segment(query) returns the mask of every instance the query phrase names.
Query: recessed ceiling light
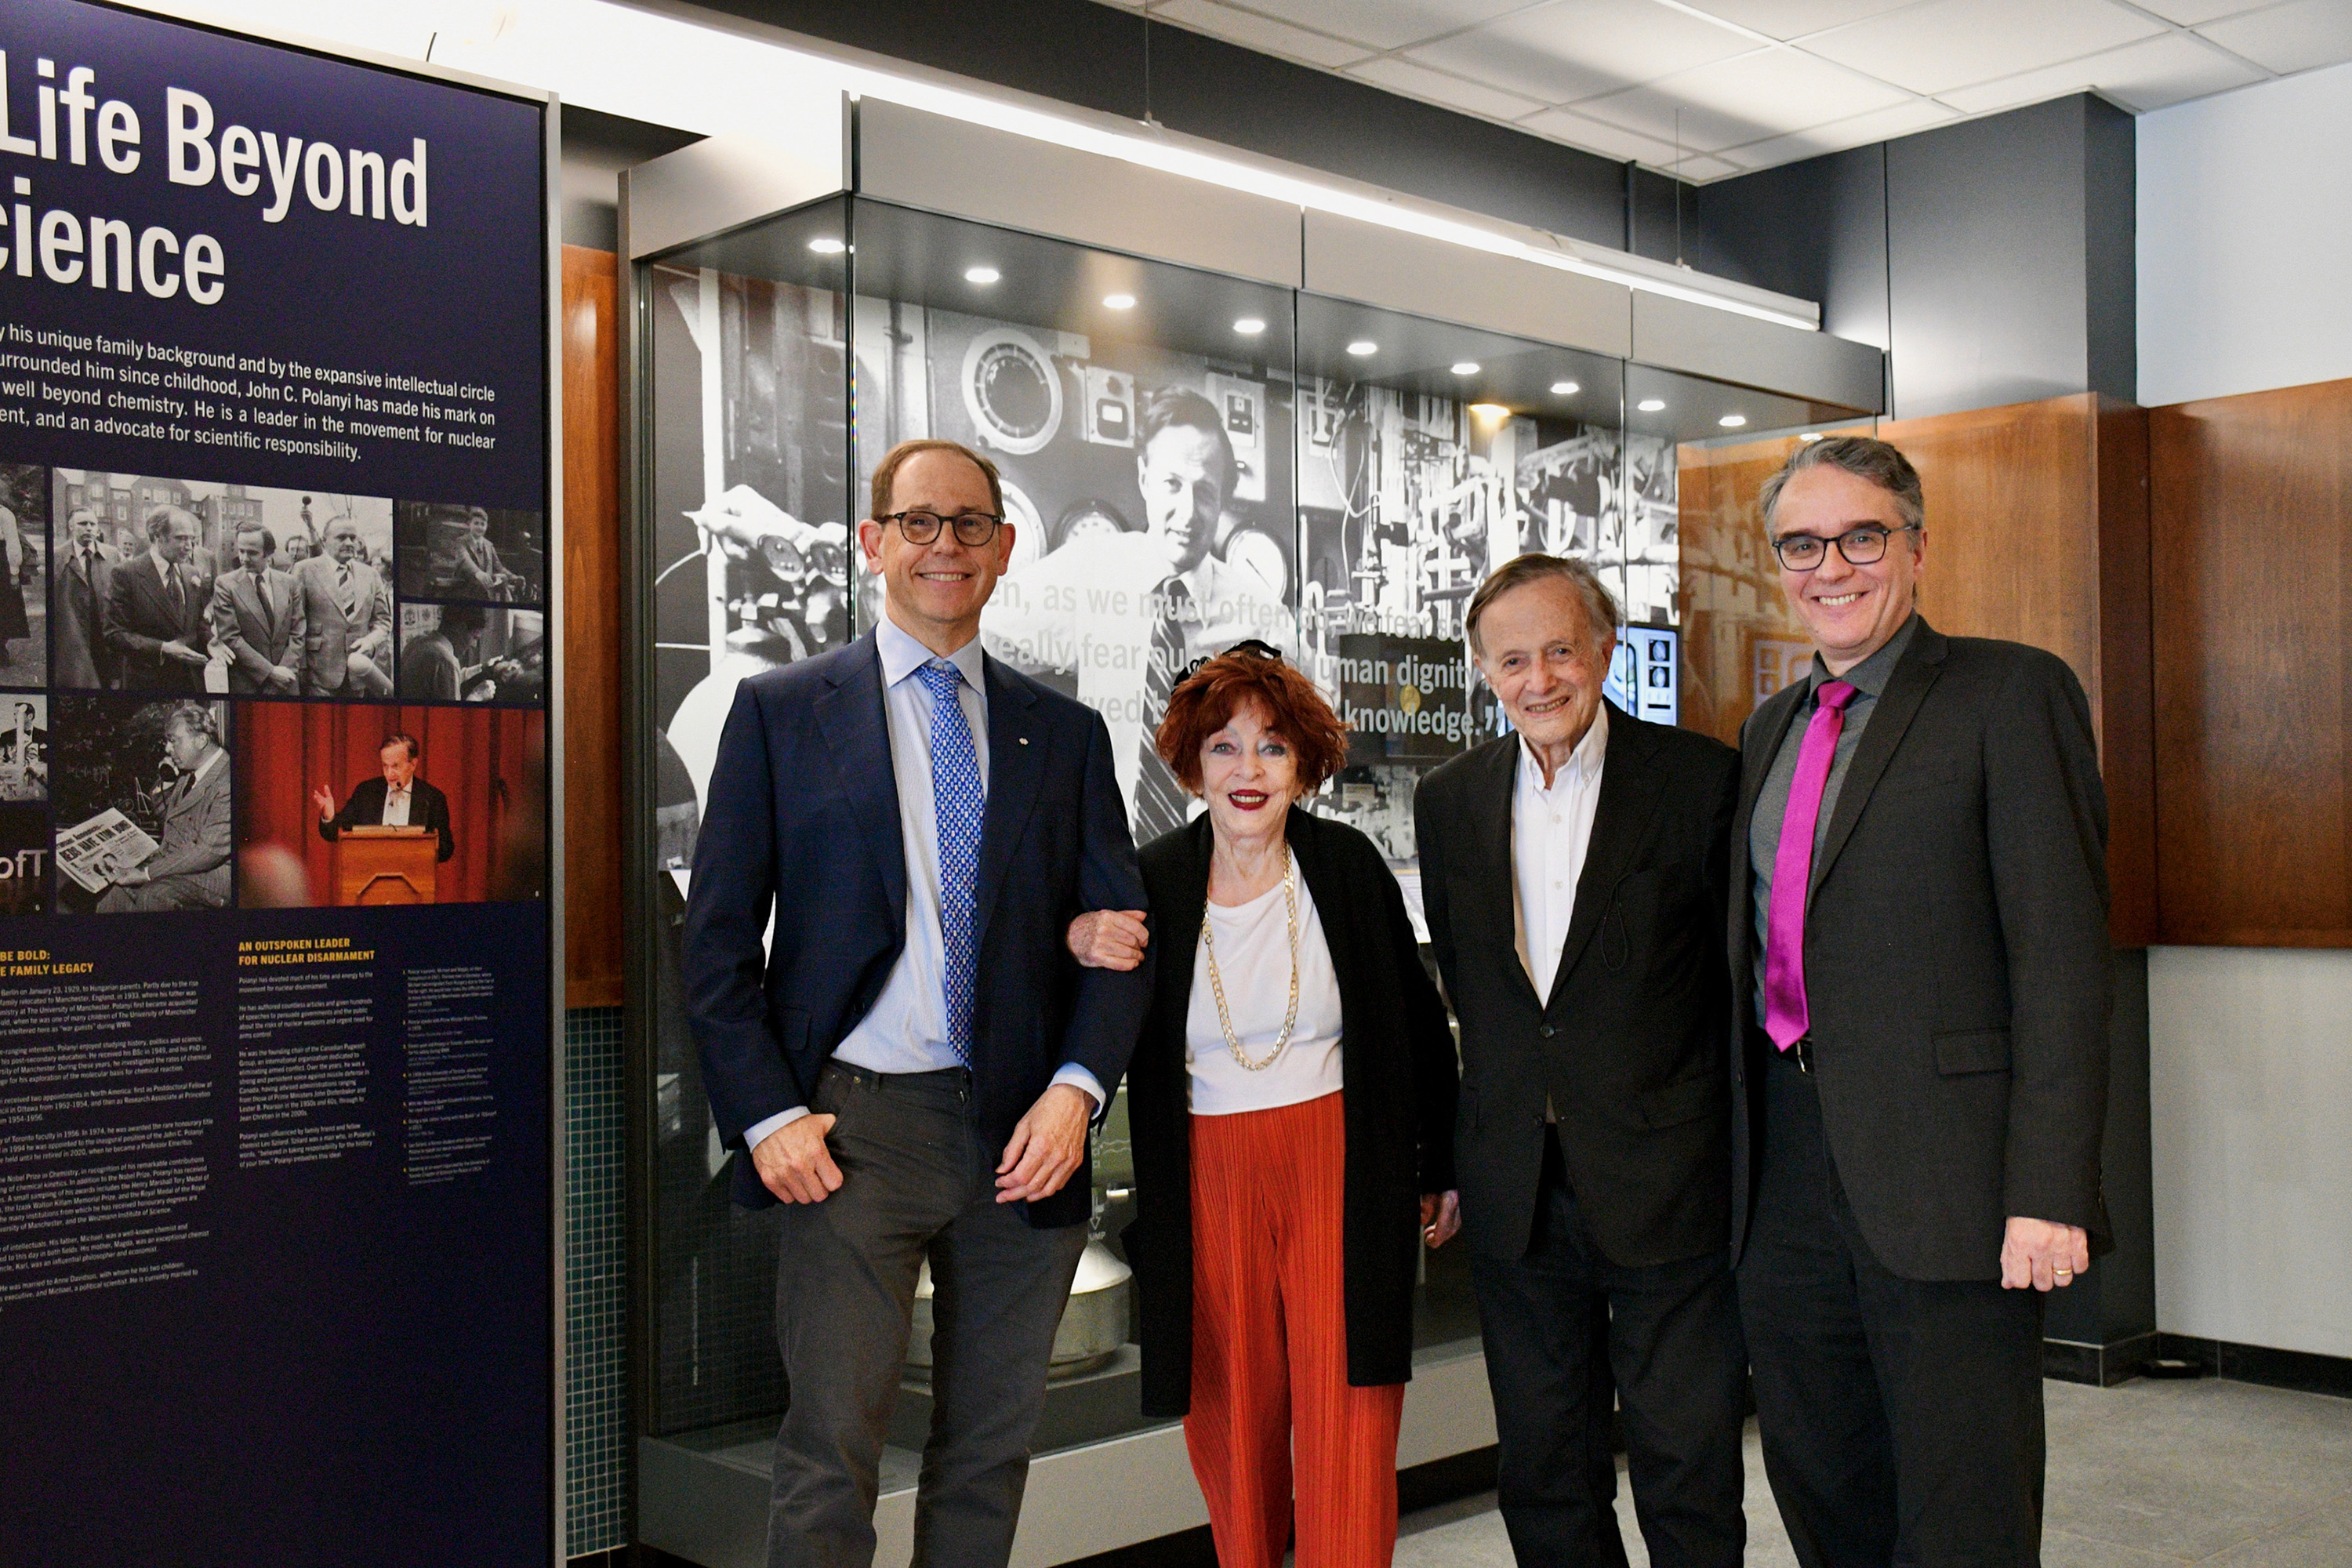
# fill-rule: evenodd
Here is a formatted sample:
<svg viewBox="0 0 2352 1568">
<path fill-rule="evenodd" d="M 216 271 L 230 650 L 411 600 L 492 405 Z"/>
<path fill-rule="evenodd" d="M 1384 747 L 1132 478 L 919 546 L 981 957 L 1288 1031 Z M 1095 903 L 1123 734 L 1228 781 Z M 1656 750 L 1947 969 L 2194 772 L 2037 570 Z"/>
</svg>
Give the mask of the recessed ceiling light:
<svg viewBox="0 0 2352 1568">
<path fill-rule="evenodd" d="M 1262 318 L 1245 317 L 1234 321 L 1234 331 L 1243 335 L 1256 335 L 1265 331 L 1266 323 Z"/>
<path fill-rule="evenodd" d="M 1452 374 L 1460 376 L 1467 376 L 1478 374 L 1482 367 L 1476 361 L 1462 361 L 1454 363 L 1450 367 Z"/>
<path fill-rule="evenodd" d="M 1000 281 L 1001 274 L 997 268 L 983 265 L 968 268 L 963 276 L 968 282 L 978 285 L 988 285 Z"/>
<path fill-rule="evenodd" d="M 837 237 L 822 236 L 807 241 L 807 248 L 812 252 L 822 255 L 839 255 L 846 250 L 845 243 Z"/>
<path fill-rule="evenodd" d="M 1347 344 L 1347 352 L 1351 355 L 1361 357 L 1369 356 L 1377 352 L 1378 344 L 1370 340 L 1357 340 Z"/>
<path fill-rule="evenodd" d="M 1641 400 L 1637 405 L 1638 411 L 1648 413 L 1661 412 L 1666 408 L 1664 400 L 1654 398 Z"/>
<path fill-rule="evenodd" d="M 1468 405 L 1468 411 L 1475 416 L 1486 422 L 1498 422 L 1508 417 L 1512 412 L 1507 405 L 1484 402 Z"/>
<path fill-rule="evenodd" d="M 1580 391 L 1580 384 L 1573 381 L 1559 381 L 1551 384 L 1549 388 L 1550 393 L 1557 395 L 1572 395 Z"/>
<path fill-rule="evenodd" d="M 1728 414 L 1720 417 L 1718 421 L 1719 426 L 1726 428 L 1738 428 L 1745 426 L 1748 422 L 1746 416 L 1738 414 Z"/>
<path fill-rule="evenodd" d="M 1102 303 L 1108 310 L 1123 310 L 1133 308 L 1137 301 L 1135 297 L 1130 294 L 1121 293 L 1114 293 L 1104 297 Z"/>
</svg>

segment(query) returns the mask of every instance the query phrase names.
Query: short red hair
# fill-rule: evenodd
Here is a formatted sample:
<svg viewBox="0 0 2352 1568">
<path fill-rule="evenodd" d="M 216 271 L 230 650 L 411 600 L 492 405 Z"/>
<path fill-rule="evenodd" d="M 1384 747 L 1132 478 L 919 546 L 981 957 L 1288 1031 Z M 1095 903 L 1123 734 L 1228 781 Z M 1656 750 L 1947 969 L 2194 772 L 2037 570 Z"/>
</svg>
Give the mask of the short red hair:
<svg viewBox="0 0 2352 1568">
<path fill-rule="evenodd" d="M 1255 702 L 1267 716 L 1268 727 L 1293 748 L 1300 789 L 1311 793 L 1347 764 L 1348 728 L 1305 675 L 1279 658 L 1242 646 L 1209 659 L 1175 689 L 1156 736 L 1156 749 L 1182 786 L 1198 795 L 1203 781 L 1199 753 L 1208 738 L 1225 727 L 1244 705 Z"/>
</svg>

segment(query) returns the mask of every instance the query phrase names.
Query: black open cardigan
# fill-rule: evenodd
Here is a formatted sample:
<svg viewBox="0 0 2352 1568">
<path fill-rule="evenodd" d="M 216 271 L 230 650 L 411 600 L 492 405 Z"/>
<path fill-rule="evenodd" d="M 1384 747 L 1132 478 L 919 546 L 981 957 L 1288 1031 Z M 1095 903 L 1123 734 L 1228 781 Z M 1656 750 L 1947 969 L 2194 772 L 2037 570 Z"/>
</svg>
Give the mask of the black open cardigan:
<svg viewBox="0 0 2352 1568">
<path fill-rule="evenodd" d="M 1419 1249 L 1419 1196 L 1452 1189 L 1457 1061 L 1443 1001 L 1424 968 L 1398 884 L 1378 848 L 1355 828 L 1291 808 L 1285 834 L 1323 925 L 1341 999 L 1345 1144 L 1343 1266 L 1349 1384 L 1368 1387 L 1406 1382 L 1411 1375 L 1412 1300 Z M 1209 874 L 1213 831 L 1205 816 L 1146 845 L 1139 857 L 1150 900 L 1156 976 L 1151 1006 L 1127 1076 L 1139 1215 L 1122 1236 L 1139 1289 L 1143 1414 L 1162 1418 L 1188 1414 L 1191 1379 L 1192 1289 L 1189 1089 L 1184 1036 Z"/>
</svg>

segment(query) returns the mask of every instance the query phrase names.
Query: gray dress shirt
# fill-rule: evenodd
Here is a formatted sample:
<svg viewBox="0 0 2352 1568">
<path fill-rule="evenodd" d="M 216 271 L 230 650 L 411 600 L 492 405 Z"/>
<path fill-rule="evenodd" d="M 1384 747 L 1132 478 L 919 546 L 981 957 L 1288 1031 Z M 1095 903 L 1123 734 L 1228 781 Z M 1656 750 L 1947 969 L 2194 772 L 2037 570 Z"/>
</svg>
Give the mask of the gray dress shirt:
<svg viewBox="0 0 2352 1568">
<path fill-rule="evenodd" d="M 1817 858 L 1832 824 L 1843 782 L 1878 700 L 1920 622 L 1916 611 L 1885 645 L 1841 676 L 1831 677 L 1816 654 L 1809 678 L 1809 692 L 1788 727 L 1756 803 L 1749 835 L 1754 931 L 1752 1020 L 1759 1024 L 1765 1016 L 1764 985 L 1769 915 L 1774 870 L 1789 797 L 1805 731 L 1817 707 L 1812 696 L 1828 679 L 1842 679 L 1856 688 L 1856 695 L 1848 702 L 1815 826 L 1814 852 Z"/>
</svg>

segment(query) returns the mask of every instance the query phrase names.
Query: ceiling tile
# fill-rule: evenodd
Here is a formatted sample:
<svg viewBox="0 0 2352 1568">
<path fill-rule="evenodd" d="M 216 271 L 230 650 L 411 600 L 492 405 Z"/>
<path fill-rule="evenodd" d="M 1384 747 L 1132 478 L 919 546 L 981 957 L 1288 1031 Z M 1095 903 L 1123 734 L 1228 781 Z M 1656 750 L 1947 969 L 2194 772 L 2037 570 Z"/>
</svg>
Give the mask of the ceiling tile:
<svg viewBox="0 0 2352 1568">
<path fill-rule="evenodd" d="M 1907 101 L 1905 93 L 1789 47 L 1772 47 L 1690 70 L 1664 80 L 1580 104 L 1580 111 L 1655 137 L 1675 138 L 1675 110 L 1680 110 L 1679 142 L 1686 149 L 1711 152 Z"/>
<path fill-rule="evenodd" d="M 2274 0 L 2133 0 L 2138 6 L 2179 25 L 2191 26 L 2262 7 Z"/>
<path fill-rule="evenodd" d="M 1258 51 L 1283 56 L 1327 68 L 1336 68 L 1363 58 L 1369 51 L 1365 47 L 1206 0 L 1160 0 L 1150 12 L 1154 17 L 1216 37 Z"/>
<path fill-rule="evenodd" d="M 2162 24 L 2105 0 L 1929 0 L 1926 3 L 1810 38 L 1804 47 L 1810 51 L 1918 92 L 1939 94 L 1949 89 L 2083 57 L 2164 31 Z"/>
<path fill-rule="evenodd" d="M 1701 154 L 1686 157 L 1682 163 L 1671 166 L 1669 172 L 1686 181 L 1701 184 L 1745 172 L 1740 166 L 1712 155 Z"/>
<path fill-rule="evenodd" d="M 1519 128 L 1620 161 L 1642 163 L 1661 168 L 1672 161 L 1675 153 L 1673 144 L 1566 110 L 1551 110 L 1519 121 Z"/>
<path fill-rule="evenodd" d="M 2077 90 L 2098 89 L 2133 110 L 2142 112 L 2263 79 L 2263 71 L 2189 34 L 2171 33 L 2077 60 L 1939 94 L 1941 100 L 1967 113 L 1980 113 L 2042 100 Z"/>
<path fill-rule="evenodd" d="M 1932 100 L 1914 100 L 1894 106 L 1740 146 L 1725 149 L 1715 155 L 1749 170 L 1766 168 L 1905 135 L 1959 118 L 1954 110 Z"/>
<path fill-rule="evenodd" d="M 1272 18 L 1361 42 L 1380 49 L 1391 49 L 1416 43 L 1524 7 L 1528 0 L 1248 0 L 1246 8 Z"/>
<path fill-rule="evenodd" d="M 1777 39 L 1790 39 L 1894 10 L 1912 0 L 1691 0 L 1694 8 Z"/>
<path fill-rule="evenodd" d="M 1600 94 L 1753 49 L 1757 44 L 1736 31 L 1650 0 L 1556 0 L 1411 51 L 1416 59 L 1553 103 Z"/>
<path fill-rule="evenodd" d="M 1352 68 L 1347 73 L 1384 88 L 1471 113 L 1496 119 L 1515 120 L 1544 107 L 1538 101 L 1424 68 L 1397 58 L 1380 58 Z"/>
<path fill-rule="evenodd" d="M 2352 59 L 2352 6 L 2340 0 L 2292 0 L 2286 4 L 2202 26 L 2198 31 L 2217 43 L 2272 70 L 2286 74 Z"/>
</svg>

